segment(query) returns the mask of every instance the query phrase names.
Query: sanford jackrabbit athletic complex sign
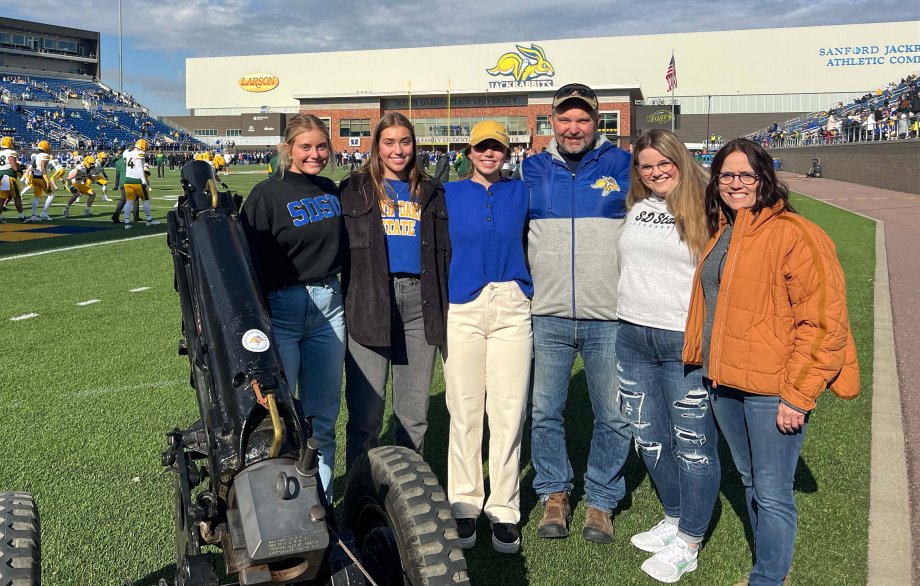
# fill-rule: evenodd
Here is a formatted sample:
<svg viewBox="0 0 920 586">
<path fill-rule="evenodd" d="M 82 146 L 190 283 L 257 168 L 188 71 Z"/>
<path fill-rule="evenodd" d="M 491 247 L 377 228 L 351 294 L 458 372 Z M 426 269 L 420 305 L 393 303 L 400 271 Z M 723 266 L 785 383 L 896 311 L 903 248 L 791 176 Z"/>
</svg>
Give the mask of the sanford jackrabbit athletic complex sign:
<svg viewBox="0 0 920 586">
<path fill-rule="evenodd" d="M 546 58 L 545 53 L 542 47 L 533 43 L 528 47 L 516 44 L 517 52 L 507 52 L 500 56 L 497 63 L 485 71 L 492 76 L 511 78 L 501 81 L 489 81 L 489 88 L 499 88 L 503 89 L 516 88 L 530 88 L 553 87 L 553 82 L 550 78 L 556 75 L 553 66 Z"/>
</svg>

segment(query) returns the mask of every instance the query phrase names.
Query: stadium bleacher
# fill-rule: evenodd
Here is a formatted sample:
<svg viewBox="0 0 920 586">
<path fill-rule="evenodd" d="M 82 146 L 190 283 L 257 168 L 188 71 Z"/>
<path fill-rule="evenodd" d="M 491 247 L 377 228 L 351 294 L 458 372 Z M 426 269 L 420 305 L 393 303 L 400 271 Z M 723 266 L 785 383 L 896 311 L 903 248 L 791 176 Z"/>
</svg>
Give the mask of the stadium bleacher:
<svg viewBox="0 0 920 586">
<path fill-rule="evenodd" d="M 888 86 L 869 93 L 847 105 L 840 102 L 834 107 L 824 111 L 814 112 L 749 133 L 746 137 L 759 143 L 768 148 L 788 148 L 806 146 L 913 139 L 920 138 L 920 89 L 916 75 L 911 75 L 898 82 L 890 82 Z"/>
<path fill-rule="evenodd" d="M 140 138 L 147 138 L 153 146 L 170 150 L 194 150 L 206 146 L 181 129 L 150 116 L 145 108 L 129 95 L 117 92 L 92 79 L 84 78 L 50 77 L 3 73 L 0 76 L 0 127 L 4 135 L 14 136 L 19 145 L 30 145 L 42 140 L 50 140 L 53 149 L 90 148 L 111 150 L 121 145 L 131 144 Z"/>
</svg>

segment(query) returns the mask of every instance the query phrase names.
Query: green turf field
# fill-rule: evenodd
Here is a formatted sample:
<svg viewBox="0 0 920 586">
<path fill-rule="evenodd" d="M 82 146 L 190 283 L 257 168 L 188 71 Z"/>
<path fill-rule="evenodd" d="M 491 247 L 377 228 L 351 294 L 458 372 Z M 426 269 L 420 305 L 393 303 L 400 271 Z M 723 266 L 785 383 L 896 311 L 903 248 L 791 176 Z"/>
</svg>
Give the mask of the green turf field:
<svg viewBox="0 0 920 586">
<path fill-rule="evenodd" d="M 0 403 L 6 447 L 0 463 L 0 490 L 32 491 L 42 512 L 43 577 L 46 585 L 152 585 L 173 574 L 173 475 L 159 466 L 166 431 L 197 419 L 195 398 L 187 383 L 187 359 L 176 355 L 179 326 L 178 298 L 172 287 L 172 267 L 162 227 L 137 226 L 129 232 L 109 221 L 110 207 L 99 201 L 102 220 L 54 220 L 65 225 L 97 225 L 107 229 L 96 232 L 0 243 L 0 265 L 5 303 L 0 319 L 0 343 L 7 352 L 0 389 Z M 825 227 L 835 240 L 847 274 L 851 316 L 862 366 L 863 394 L 855 402 L 843 402 L 826 393 L 813 416 L 796 478 L 800 518 L 793 581 L 796 585 L 866 583 L 873 311 L 874 223 L 814 201 L 796 197 L 795 206 Z M 480 523 L 480 544 L 467 554 L 472 584 L 651 584 L 639 568 L 646 555 L 629 545 L 628 535 L 648 529 L 662 514 L 641 462 L 632 453 L 626 470 L 628 495 L 616 517 L 617 543 L 607 546 L 586 543 L 579 536 L 585 508 L 580 499 L 591 425 L 573 423 L 592 419 L 583 372 L 577 363 L 567 413 L 570 451 L 576 476 L 574 535 L 566 540 L 540 541 L 535 534 L 541 510 L 530 487 L 533 476 L 525 434 L 522 477 L 523 546 L 520 555 L 502 556 L 491 551 L 484 521 Z M 751 563 L 750 539 L 741 522 L 746 515 L 738 479 L 724 448 L 722 490 L 699 569 L 680 582 L 691 585 L 733 584 L 743 578 Z M 427 458 L 443 485 L 446 475 L 447 417 L 440 371 L 433 386 Z M 154 215 L 162 220 L 179 192 L 175 171 L 164 180 L 154 180 Z M 242 173 L 252 168 L 236 167 L 225 182 L 244 195 L 265 175 Z M 54 249 L 140 235 L 150 237 L 60 251 Z M 336 490 L 340 498 L 344 485 L 340 457 Z M 34 312 L 38 316 L 11 321 Z"/>
</svg>

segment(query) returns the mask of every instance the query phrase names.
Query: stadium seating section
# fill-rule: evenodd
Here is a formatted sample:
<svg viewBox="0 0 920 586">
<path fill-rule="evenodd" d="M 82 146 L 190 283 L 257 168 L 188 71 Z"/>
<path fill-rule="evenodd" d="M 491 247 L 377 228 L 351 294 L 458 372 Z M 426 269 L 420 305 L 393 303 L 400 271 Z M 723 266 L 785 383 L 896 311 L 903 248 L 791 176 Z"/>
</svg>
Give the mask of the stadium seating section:
<svg viewBox="0 0 920 586">
<path fill-rule="evenodd" d="M 53 149 L 85 149 L 90 148 L 111 150 L 120 145 L 132 144 L 139 138 L 146 138 L 154 145 L 169 149 L 189 150 L 202 147 L 203 143 L 195 140 L 182 129 L 174 127 L 148 115 L 148 111 L 130 96 L 116 92 L 91 79 L 82 79 L 0 74 L 0 133 L 13 136 L 19 145 L 32 145 L 41 140 L 50 140 Z"/>
<path fill-rule="evenodd" d="M 824 111 L 810 113 L 751 133 L 747 137 L 769 148 L 779 148 L 833 144 L 913 139 L 920 137 L 920 98 L 917 76 L 913 75 L 867 94 L 848 105 L 838 102 L 837 106 Z"/>
</svg>

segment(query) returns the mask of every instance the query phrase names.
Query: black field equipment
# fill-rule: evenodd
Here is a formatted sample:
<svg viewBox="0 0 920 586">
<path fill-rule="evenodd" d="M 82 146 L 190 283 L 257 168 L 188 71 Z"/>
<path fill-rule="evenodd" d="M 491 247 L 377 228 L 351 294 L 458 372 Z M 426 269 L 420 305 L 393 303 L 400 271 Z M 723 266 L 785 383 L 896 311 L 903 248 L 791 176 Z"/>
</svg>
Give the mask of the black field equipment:
<svg viewBox="0 0 920 586">
<path fill-rule="evenodd" d="M 416 453 L 401 448 L 383 447 L 371 451 L 349 477 L 344 498 L 346 531 L 336 531 L 334 512 L 325 500 L 318 473 L 318 445 L 285 377 L 272 333 L 269 314 L 258 287 L 238 215 L 240 199 L 217 183 L 209 163 L 196 160 L 182 167 L 181 181 L 184 192 L 175 211 L 168 213 L 168 243 L 174 262 L 176 288 L 180 298 L 183 337 L 178 352 L 189 356 L 191 385 L 196 392 L 201 419 L 188 429 L 171 431 L 162 464 L 176 472 L 176 586 L 217 586 L 221 581 L 204 546 L 212 544 L 223 551 L 225 573 L 245 585 L 290 583 L 323 584 L 468 584 L 466 565 L 444 493 L 430 469 Z"/>
<path fill-rule="evenodd" d="M 40 527 L 37 507 L 32 496 L 26 493 L 14 492 L 0 494 L 0 586 L 37 585 L 41 583 L 40 540 Z"/>
</svg>

